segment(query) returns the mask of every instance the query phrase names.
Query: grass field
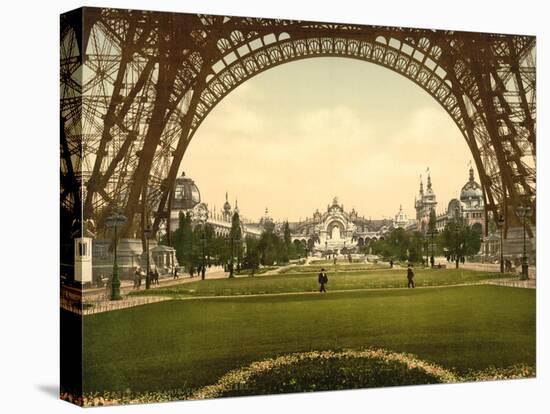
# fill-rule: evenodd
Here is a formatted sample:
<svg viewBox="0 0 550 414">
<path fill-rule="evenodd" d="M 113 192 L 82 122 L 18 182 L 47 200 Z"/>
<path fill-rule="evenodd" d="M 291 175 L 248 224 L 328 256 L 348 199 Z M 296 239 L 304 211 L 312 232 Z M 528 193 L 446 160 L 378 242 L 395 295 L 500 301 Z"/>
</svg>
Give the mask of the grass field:
<svg viewBox="0 0 550 414">
<path fill-rule="evenodd" d="M 306 273 L 302 272 L 277 275 L 250 277 L 242 277 L 208 280 L 207 283 L 199 281 L 145 291 L 145 290 L 132 292 L 132 294 L 143 295 L 149 295 L 153 294 L 174 297 L 197 296 L 241 295 L 275 293 L 306 292 L 313 292 L 319 289 L 316 272 Z M 329 282 L 327 287 L 329 291 L 381 288 L 388 288 L 407 287 L 406 269 L 383 270 L 375 269 L 374 270 L 329 271 Z M 430 286 L 443 286 L 456 284 L 473 283 L 488 279 L 499 278 L 507 276 L 499 273 L 485 273 L 462 269 L 448 269 L 442 270 L 421 269 L 415 271 L 415 283 L 417 287 Z"/>
<path fill-rule="evenodd" d="M 384 265 L 360 263 L 353 263 L 343 262 L 335 264 L 331 262 L 329 264 L 325 264 L 321 265 L 317 264 L 303 265 L 299 265 L 286 268 L 282 269 L 280 273 L 319 273 L 320 269 L 323 268 L 328 272 L 332 273 L 339 271 L 368 271 L 385 269 L 389 269 L 389 265 L 385 264 Z"/>
<path fill-rule="evenodd" d="M 86 392 L 121 391 L 129 390 L 133 392 L 192 389 L 213 383 L 226 372 L 256 360 L 294 352 L 314 350 L 333 350 L 371 346 L 380 347 L 399 352 L 407 352 L 460 373 L 492 367 L 505 367 L 520 363 L 535 366 L 535 290 L 483 285 L 432 289 L 331 292 L 325 295 L 292 295 L 176 300 L 84 317 L 84 388 Z M 307 276 L 286 276 L 254 279 L 254 284 L 264 280 L 270 290 L 279 286 L 277 280 L 293 279 L 315 289 L 315 280 L 306 282 Z M 403 272 L 388 272 L 383 275 L 379 273 L 367 285 L 375 287 L 384 280 L 403 283 Z M 450 282 L 475 277 L 468 273 L 456 274 L 450 271 L 440 273 Z M 240 284 L 236 281 L 214 280 L 204 284 L 204 290 L 209 284 L 217 287 L 230 283 Z M 355 277 L 369 278 L 364 275 L 344 275 L 340 287 L 347 286 L 346 278 L 356 285 Z M 429 283 L 430 277 L 417 271 L 417 282 Z M 337 276 L 333 275 L 328 288 L 338 286 Z"/>
</svg>

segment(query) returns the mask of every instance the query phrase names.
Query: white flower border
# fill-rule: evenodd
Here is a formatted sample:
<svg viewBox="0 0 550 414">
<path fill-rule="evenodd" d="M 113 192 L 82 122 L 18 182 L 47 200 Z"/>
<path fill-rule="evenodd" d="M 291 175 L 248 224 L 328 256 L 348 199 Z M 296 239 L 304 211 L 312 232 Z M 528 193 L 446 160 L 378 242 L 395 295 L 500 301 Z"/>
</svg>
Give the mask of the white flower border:
<svg viewBox="0 0 550 414">
<path fill-rule="evenodd" d="M 363 350 L 321 351 L 315 351 L 290 354 L 254 362 L 247 366 L 230 371 L 224 375 L 214 384 L 198 389 L 188 398 L 194 400 L 214 398 L 221 396 L 225 392 L 244 387 L 254 376 L 265 373 L 277 368 L 294 364 L 307 360 L 326 359 L 363 358 L 381 360 L 387 362 L 397 362 L 405 364 L 409 370 L 417 368 L 436 378 L 442 383 L 451 383 L 463 381 L 461 377 L 438 365 L 422 360 L 411 354 L 391 352 L 384 349 L 368 348 Z"/>
<path fill-rule="evenodd" d="M 221 397 L 225 392 L 237 389 L 245 389 L 253 377 L 280 367 L 296 364 L 302 361 L 354 358 L 376 359 L 386 362 L 396 362 L 405 364 L 408 369 L 419 369 L 436 378 L 442 383 L 451 383 L 475 381 L 504 380 L 535 377 L 535 368 L 524 364 L 515 365 L 505 368 L 490 368 L 461 376 L 436 364 L 423 360 L 412 354 L 395 352 L 380 348 L 366 348 L 359 350 L 325 351 L 313 351 L 288 354 L 253 362 L 246 366 L 232 370 L 223 375 L 216 383 L 201 388 L 188 395 L 182 390 L 175 390 L 171 392 L 148 392 L 137 395 L 117 395 L 117 393 L 107 393 L 102 396 L 98 393 L 87 396 L 75 397 L 68 393 L 61 394 L 61 399 L 70 401 L 84 407 L 126 404 L 137 404 L 178 400 L 200 400 Z"/>
</svg>

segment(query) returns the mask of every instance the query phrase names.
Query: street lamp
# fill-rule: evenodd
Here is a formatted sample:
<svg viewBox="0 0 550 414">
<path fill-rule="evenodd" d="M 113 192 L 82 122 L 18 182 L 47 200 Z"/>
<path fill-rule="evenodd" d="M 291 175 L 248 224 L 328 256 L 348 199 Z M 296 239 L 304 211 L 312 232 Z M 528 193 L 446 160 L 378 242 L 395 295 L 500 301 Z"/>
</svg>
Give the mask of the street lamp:
<svg viewBox="0 0 550 414">
<path fill-rule="evenodd" d="M 234 268 L 235 244 L 239 245 L 242 239 L 239 235 L 229 234 L 228 239 L 230 243 L 230 253 L 229 274 L 229 278 L 233 278 L 234 276 Z M 240 261 L 238 258 L 238 266 L 240 269 Z"/>
<path fill-rule="evenodd" d="M 121 300 L 122 298 L 120 292 L 120 281 L 118 269 L 117 247 L 118 241 L 118 228 L 124 225 L 126 221 L 126 217 L 118 212 L 115 212 L 110 216 L 106 218 L 105 225 L 109 228 L 114 228 L 114 252 L 113 273 L 111 283 L 111 300 Z"/>
<path fill-rule="evenodd" d="M 503 215 L 500 215 L 498 219 L 498 223 L 500 231 L 500 273 L 504 273 L 505 266 L 504 265 L 503 244 L 503 232 L 505 220 Z"/>
<path fill-rule="evenodd" d="M 206 235 L 205 226 L 203 226 L 203 230 L 201 235 L 202 251 L 202 262 L 201 279 L 204 280 L 205 278 L 205 249 Z"/>
<path fill-rule="evenodd" d="M 438 234 L 438 230 L 437 229 L 433 229 L 433 230 L 428 231 L 428 233 L 431 237 L 431 255 L 430 262 L 432 269 L 434 266 L 435 261 L 434 258 L 434 235 Z"/>
<path fill-rule="evenodd" d="M 144 236 L 145 240 L 145 244 L 146 264 L 146 283 L 145 287 L 146 289 L 150 289 L 150 268 L 149 247 L 149 238 L 152 231 L 148 223 L 147 226 L 143 231 Z"/>
<path fill-rule="evenodd" d="M 237 264 L 237 273 L 240 274 L 241 268 L 241 264 L 242 256 L 241 258 L 242 250 L 242 240 L 241 233 L 238 233 L 236 237 L 236 244 L 237 252 L 236 250 Z"/>
<path fill-rule="evenodd" d="M 429 244 L 427 239 L 425 237 L 424 241 L 424 245 L 426 256 L 426 262 L 425 266 L 428 266 L 429 262 Z"/>
<path fill-rule="evenodd" d="M 456 269 L 460 268 L 459 267 L 459 235 L 460 231 L 459 224 L 459 217 L 460 211 L 458 207 L 455 210 L 456 223 L 455 226 L 455 251 Z"/>
<path fill-rule="evenodd" d="M 233 278 L 234 276 L 234 235 L 230 234 L 228 237 L 230 244 L 230 253 L 229 272 L 229 278 Z"/>
<path fill-rule="evenodd" d="M 527 220 L 531 215 L 531 208 L 528 206 L 519 206 L 517 209 L 517 213 L 522 220 L 523 228 L 523 244 L 522 267 L 522 273 L 520 279 L 524 280 L 528 279 L 528 260 L 526 246 L 526 224 Z"/>
</svg>

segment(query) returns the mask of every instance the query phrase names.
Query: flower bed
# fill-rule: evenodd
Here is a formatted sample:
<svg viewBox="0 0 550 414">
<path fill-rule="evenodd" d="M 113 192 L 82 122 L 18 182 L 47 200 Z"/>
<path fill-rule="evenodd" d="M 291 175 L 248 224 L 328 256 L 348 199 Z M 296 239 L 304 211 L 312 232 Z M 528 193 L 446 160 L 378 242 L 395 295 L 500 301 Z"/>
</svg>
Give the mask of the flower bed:
<svg viewBox="0 0 550 414">
<path fill-rule="evenodd" d="M 457 382 L 461 379 L 450 371 L 438 366 L 419 359 L 409 354 L 391 352 L 381 349 L 367 349 L 358 351 L 348 350 L 339 352 L 327 351 L 316 351 L 286 355 L 253 363 L 243 368 L 231 371 L 225 375 L 215 384 L 199 389 L 191 395 L 189 399 L 200 399 L 244 395 L 251 395 L 293 392 L 300 392 L 407 385 Z"/>
<path fill-rule="evenodd" d="M 441 366 L 422 360 L 411 354 L 393 352 L 382 349 L 367 348 L 362 350 L 324 351 L 315 351 L 290 354 L 254 362 L 246 366 L 228 372 L 215 383 L 193 391 L 186 389 L 135 394 L 128 391 L 119 393 L 109 392 L 101 394 L 95 393 L 76 398 L 68 393 L 62 393 L 61 398 L 83 406 L 95 406 L 125 404 L 136 404 L 191 399 L 204 399 L 234 396 L 337 390 L 406 385 L 412 385 L 512 379 L 535 377 L 535 368 L 525 365 L 516 365 L 505 368 L 490 368 L 461 376 Z"/>
</svg>

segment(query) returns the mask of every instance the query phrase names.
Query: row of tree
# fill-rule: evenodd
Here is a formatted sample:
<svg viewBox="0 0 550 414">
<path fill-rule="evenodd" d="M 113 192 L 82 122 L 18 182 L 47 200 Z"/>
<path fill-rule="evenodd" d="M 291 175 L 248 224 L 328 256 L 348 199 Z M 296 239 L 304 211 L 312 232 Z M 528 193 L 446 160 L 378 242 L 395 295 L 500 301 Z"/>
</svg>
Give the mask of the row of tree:
<svg viewBox="0 0 550 414">
<path fill-rule="evenodd" d="M 189 212 L 186 214 L 180 213 L 178 229 L 172 233 L 172 244 L 175 249 L 178 263 L 191 273 L 200 272 L 205 268 L 214 265 L 222 265 L 233 275 L 234 269 L 238 274 L 242 269 L 246 269 L 253 273 L 262 265 L 266 266 L 286 263 L 290 260 L 306 256 L 306 246 L 299 242 L 292 243 L 288 221 L 284 224 L 282 236 L 276 233 L 274 223 L 266 223 L 259 238 L 249 236 L 243 237 L 239 215 L 235 212 L 232 217 L 232 223 L 230 232 L 228 236 L 220 236 L 216 234 L 212 225 L 208 223 L 204 224 L 193 225 L 191 216 Z"/>
<path fill-rule="evenodd" d="M 436 228 L 435 213 L 432 209 L 425 231 L 408 232 L 401 228 L 394 229 L 383 240 L 379 240 L 371 244 L 372 253 L 380 255 L 387 260 L 395 260 L 415 262 L 433 261 L 432 256 L 446 256 L 448 260 L 455 261 L 457 264 L 466 257 L 477 254 L 480 250 L 482 235 L 479 230 L 466 224 L 461 217 L 456 217 L 449 221 L 441 232 L 437 232 Z"/>
<path fill-rule="evenodd" d="M 288 221 L 283 224 L 282 236 L 276 232 L 274 223 L 266 223 L 259 238 L 248 236 L 243 239 L 239 215 L 235 212 L 232 217 L 232 223 L 229 236 L 217 236 L 211 224 L 197 225 L 193 226 L 190 212 L 186 214 L 180 213 L 178 229 L 172 233 L 172 242 L 179 264 L 191 273 L 203 271 L 203 262 L 204 268 L 214 265 L 222 265 L 233 275 L 234 269 L 239 273 L 243 268 L 253 273 L 261 266 L 268 266 L 287 263 L 291 260 L 306 257 L 308 253 L 308 246 L 298 241 L 292 242 Z M 373 254 L 379 255 L 387 260 L 417 262 L 430 261 L 431 257 L 443 255 L 457 263 L 467 257 L 478 253 L 481 245 L 481 234 L 478 230 L 469 226 L 459 217 L 450 220 L 441 232 L 436 231 L 435 213 L 432 209 L 425 231 L 408 232 L 401 228 L 394 229 L 382 240 L 375 241 L 369 245 Z"/>
</svg>

